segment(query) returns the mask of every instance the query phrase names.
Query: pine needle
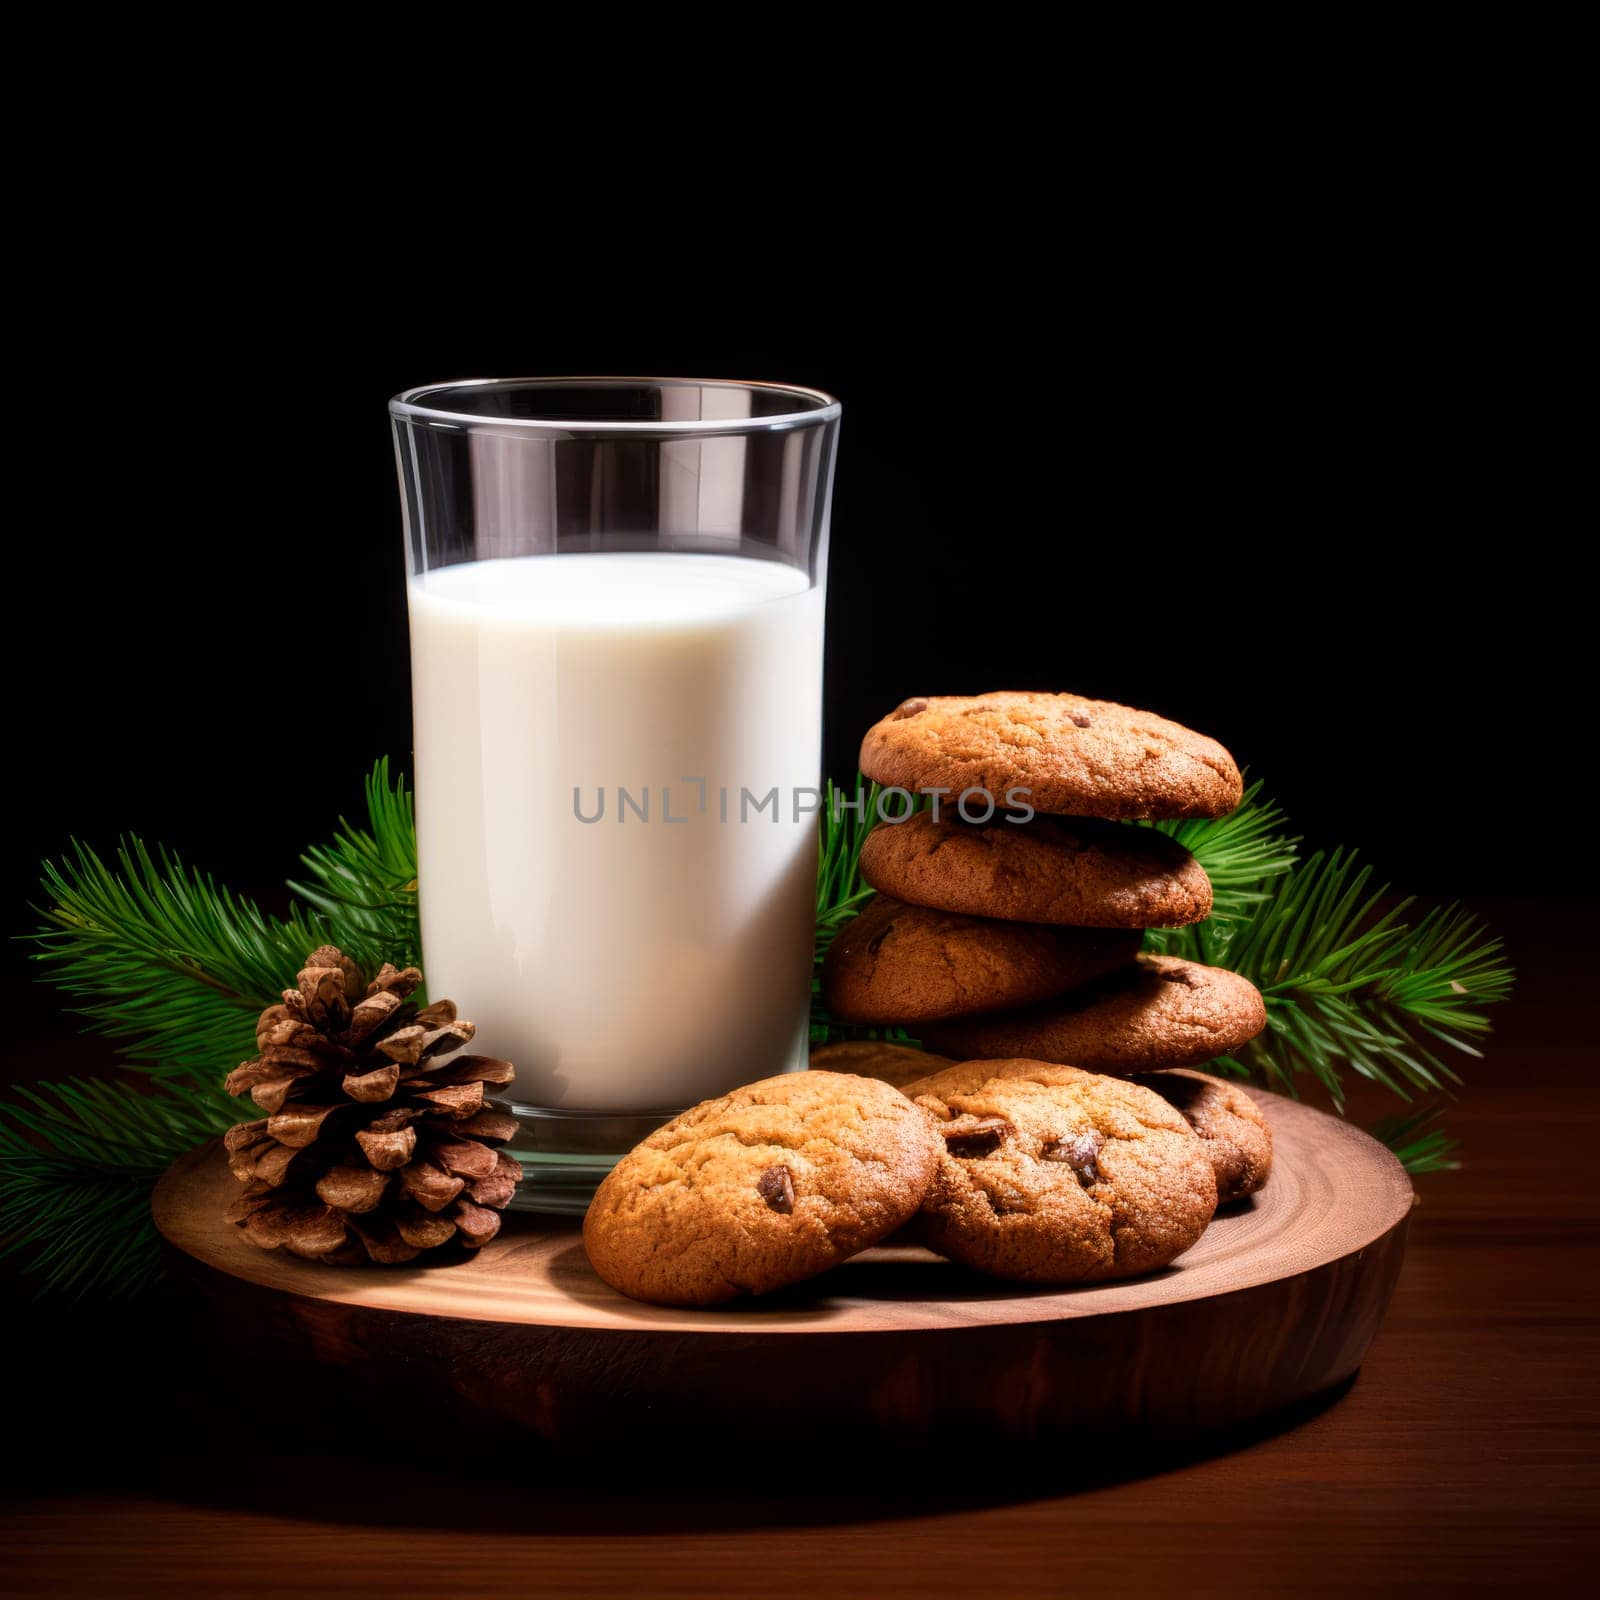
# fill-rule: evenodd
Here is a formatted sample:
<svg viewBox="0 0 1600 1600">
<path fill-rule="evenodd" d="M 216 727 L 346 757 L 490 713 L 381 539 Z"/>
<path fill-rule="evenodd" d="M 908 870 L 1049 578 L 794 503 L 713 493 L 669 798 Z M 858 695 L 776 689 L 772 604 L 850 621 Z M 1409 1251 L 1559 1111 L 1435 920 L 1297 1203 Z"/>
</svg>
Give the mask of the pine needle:
<svg viewBox="0 0 1600 1600">
<path fill-rule="evenodd" d="M 91 1029 L 116 1041 L 129 1064 L 167 1081 L 185 1080 L 214 1087 L 220 1074 L 254 1053 L 254 1021 L 295 975 L 306 953 L 326 940 L 326 929 L 298 907 L 287 920 L 271 917 L 158 846 L 154 855 L 138 837 L 129 836 L 119 845 L 114 867 L 77 840 L 60 863 L 45 862 L 41 886 L 48 899 L 34 955 L 49 982 L 86 1002 L 75 1009 Z"/>
<path fill-rule="evenodd" d="M 874 892 L 860 874 L 860 853 L 866 837 L 876 823 L 881 787 L 875 782 L 866 786 L 858 773 L 854 798 L 850 798 L 830 780 L 826 785 L 820 835 L 816 898 L 816 958 L 820 962 L 838 929 L 856 915 Z"/>
<path fill-rule="evenodd" d="M 399 965 L 421 965 L 414 805 L 401 774 L 390 780 L 388 758 L 382 758 L 366 780 L 367 827 L 356 827 L 341 816 L 332 842 L 308 850 L 301 858 L 311 881 L 289 883 L 290 890 L 322 916 L 333 942 L 369 971 L 387 960 Z"/>
<path fill-rule="evenodd" d="M 839 930 L 855 916 L 875 893 L 860 873 L 860 853 L 866 837 L 879 820 L 877 809 L 882 788 L 875 782 L 868 784 L 858 772 L 852 799 L 829 780 L 826 786 L 820 828 L 810 1040 L 813 1046 L 850 1039 L 886 1039 L 904 1043 L 909 1037 L 903 1028 L 866 1026 L 841 1022 L 828 1013 L 820 998 L 821 963 Z"/>
<path fill-rule="evenodd" d="M 0 1254 L 17 1257 L 42 1288 L 71 1296 L 131 1294 L 155 1279 L 159 1270 L 159 1245 L 149 1210 L 149 1190 L 174 1158 L 237 1121 L 236 1109 L 219 1088 L 208 1098 L 194 1090 L 153 1085 L 145 1092 L 123 1081 L 76 1079 L 13 1089 L 14 1100 L 0 1104 Z"/>
<path fill-rule="evenodd" d="M 1508 997 L 1515 977 L 1498 941 L 1488 937 L 1479 920 L 1458 906 L 1434 909 L 1414 923 L 1407 921 L 1411 900 L 1392 901 L 1387 885 L 1374 887 L 1370 867 L 1357 865 L 1354 852 L 1317 853 L 1273 884 L 1256 912 L 1222 947 L 1219 962 L 1247 977 L 1262 991 L 1268 1007 L 1268 1030 L 1240 1050 L 1239 1060 L 1267 1081 L 1294 1095 L 1297 1075 L 1310 1074 L 1342 1111 L 1345 1067 L 1410 1101 L 1414 1091 L 1443 1092 L 1461 1079 L 1430 1047 L 1436 1041 L 1466 1055 L 1480 1054 L 1474 1043 L 1491 1028 L 1483 1009 Z"/>
<path fill-rule="evenodd" d="M 1214 925 L 1246 920 L 1268 896 L 1268 884 L 1294 868 L 1300 839 L 1285 832 L 1287 820 L 1277 804 L 1262 798 L 1262 782 L 1256 781 L 1245 790 L 1239 806 L 1225 817 L 1210 819 L 1188 819 L 1147 824 L 1171 836 L 1191 852 L 1205 870 L 1213 888 L 1213 904 L 1209 921 Z M 1154 937 L 1168 940 L 1173 931 L 1159 931 Z"/>
<path fill-rule="evenodd" d="M 1399 1159 L 1407 1172 L 1414 1175 L 1431 1172 L 1460 1169 L 1461 1163 L 1455 1156 L 1457 1142 L 1446 1135 L 1442 1129 L 1430 1126 L 1441 1112 L 1438 1106 L 1429 1106 L 1410 1113 L 1389 1117 L 1373 1125 L 1369 1131 Z"/>
</svg>

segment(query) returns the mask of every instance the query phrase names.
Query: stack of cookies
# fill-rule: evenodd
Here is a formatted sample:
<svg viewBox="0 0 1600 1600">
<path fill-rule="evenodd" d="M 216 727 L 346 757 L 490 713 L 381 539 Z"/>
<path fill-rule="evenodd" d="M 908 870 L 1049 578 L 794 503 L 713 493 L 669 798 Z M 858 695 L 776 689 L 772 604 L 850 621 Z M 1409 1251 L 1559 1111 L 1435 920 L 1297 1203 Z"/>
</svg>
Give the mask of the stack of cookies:
<svg viewBox="0 0 1600 1600">
<path fill-rule="evenodd" d="M 874 1039 L 813 1051 L 812 1070 L 760 1081 L 690 1109 L 644 1141 L 603 1182 L 585 1220 L 584 1244 L 600 1277 L 635 1298 L 675 1305 L 709 1305 L 797 1283 L 896 1233 L 969 1267 L 1017 1282 L 1075 1285 L 1164 1268 L 1200 1239 L 1218 1205 L 1256 1193 L 1271 1169 L 1271 1138 L 1257 1103 L 1237 1087 L 1188 1069 L 1239 1047 L 1266 1024 L 1262 996 L 1236 973 L 1140 952 L 1143 929 L 1191 924 L 1209 914 L 1212 888 L 1199 864 L 1167 835 L 1127 825 L 1137 819 L 1225 815 L 1241 798 L 1239 771 L 1221 745 L 1156 716 L 1071 695 L 1009 694 L 909 700 L 866 735 L 861 770 L 884 784 L 943 798 L 945 806 L 876 827 L 862 850 L 862 871 L 878 895 L 838 936 L 823 966 L 823 1000 L 840 1020 L 904 1027 L 947 1056 Z"/>
<path fill-rule="evenodd" d="M 835 941 L 824 964 L 821 994 L 831 1013 L 844 1022 L 901 1026 L 936 1050 L 958 1058 L 1026 1058 L 1110 1073 L 1199 1065 L 1238 1048 L 1266 1025 L 1260 992 L 1238 974 L 1175 958 L 1140 954 L 1143 929 L 1185 926 L 1209 915 L 1212 889 L 1200 864 L 1170 837 L 1133 820 L 1223 816 L 1238 804 L 1243 786 L 1233 759 L 1218 743 L 1147 712 L 1067 694 L 995 693 L 910 699 L 869 730 L 861 749 L 861 770 L 883 784 L 937 797 L 939 806 L 875 827 L 862 848 L 861 873 L 878 894 Z"/>
</svg>

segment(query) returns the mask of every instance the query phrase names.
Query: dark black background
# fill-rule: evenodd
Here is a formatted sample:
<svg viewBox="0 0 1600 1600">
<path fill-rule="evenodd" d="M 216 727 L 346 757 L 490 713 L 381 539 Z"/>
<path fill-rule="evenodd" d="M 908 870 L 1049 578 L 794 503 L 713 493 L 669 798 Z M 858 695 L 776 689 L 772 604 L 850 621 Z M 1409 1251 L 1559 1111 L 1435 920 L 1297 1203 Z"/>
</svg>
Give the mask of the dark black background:
<svg viewBox="0 0 1600 1600">
<path fill-rule="evenodd" d="M 41 500 L 11 526 L 24 574 L 11 594 L 13 800 L 7 921 L 23 927 L 36 860 L 76 834 L 104 845 L 133 829 L 270 898 L 303 847 L 359 803 L 360 778 L 379 753 L 410 763 L 401 531 L 385 400 L 405 385 L 465 375 L 623 370 L 767 378 L 825 387 L 844 400 L 828 606 L 827 761 L 848 776 L 862 730 L 906 694 L 1062 687 L 1151 707 L 1219 737 L 1272 789 L 1310 842 L 1358 844 L 1399 885 L 1434 896 L 1572 892 L 1536 845 L 1541 831 L 1572 826 L 1566 771 L 1590 714 L 1573 700 L 1584 609 L 1559 477 L 1576 434 L 1533 368 L 1482 314 L 1480 281 L 1397 257 L 1386 275 L 1314 258 L 1246 276 L 1200 258 L 1181 276 L 1153 265 L 1089 299 L 1048 281 L 935 277 L 920 258 L 818 264 L 793 281 L 675 284 L 533 269 L 478 282 L 470 259 L 411 283 L 314 270 L 277 295 L 262 274 L 193 275 L 134 301 L 86 303 L 64 334 L 82 361 L 50 376 L 55 419 L 12 464 Z"/>
</svg>

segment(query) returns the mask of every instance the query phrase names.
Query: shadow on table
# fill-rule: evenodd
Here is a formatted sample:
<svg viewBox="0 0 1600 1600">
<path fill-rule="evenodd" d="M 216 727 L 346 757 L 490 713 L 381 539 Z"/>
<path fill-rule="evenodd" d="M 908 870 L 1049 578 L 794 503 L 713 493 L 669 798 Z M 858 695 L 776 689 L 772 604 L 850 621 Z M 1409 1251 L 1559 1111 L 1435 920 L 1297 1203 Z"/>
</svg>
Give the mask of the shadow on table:
<svg viewBox="0 0 1600 1600">
<path fill-rule="evenodd" d="M 1172 1471 L 1194 1462 L 1241 1450 L 1325 1410 L 1349 1388 L 1348 1382 L 1317 1400 L 1253 1425 L 1186 1439 L 1151 1437 L 1106 1441 L 1065 1437 L 1016 1448 L 1014 1467 L 1002 1465 L 1005 1452 L 960 1452 L 973 1466 L 935 1482 L 929 1465 L 939 1441 L 857 1456 L 845 1438 L 836 1450 L 794 1454 L 753 1426 L 746 1455 L 664 1466 L 652 1455 L 588 1465 L 477 1459 L 463 1465 L 464 1479 L 363 1457 L 296 1458 L 230 1493 L 217 1491 L 214 1472 L 182 1470 L 146 1490 L 187 1502 L 372 1526 L 425 1526 L 553 1535 L 634 1535 L 851 1524 L 909 1518 L 1063 1496 Z"/>
<path fill-rule="evenodd" d="M 28 1308 L 7 1404 L 12 1441 L 0 1477 L 14 1494 L 137 1497 L 343 1523 L 549 1533 L 652 1533 L 870 1522 L 1054 1497 L 1171 1471 L 1200 1459 L 1236 1452 L 1321 1412 L 1343 1395 L 1348 1383 L 1300 1406 L 1237 1427 L 1171 1434 L 1126 1428 L 1068 1429 L 1012 1440 L 979 1423 L 867 1437 L 845 1419 L 834 1432 L 822 1404 L 785 1422 L 733 1415 L 716 1430 L 696 1425 L 692 1406 L 651 1433 L 596 1440 L 587 1454 L 509 1430 L 505 1440 L 466 1427 L 400 1365 L 369 1386 L 345 1369 L 264 1357 L 221 1332 L 199 1332 L 181 1297 L 166 1289 L 116 1307 L 52 1302 Z M 945 1295 L 965 1287 L 957 1273 L 941 1279 Z"/>
<path fill-rule="evenodd" d="M 747 1435 L 683 1437 L 669 1457 L 660 1438 L 632 1452 L 615 1446 L 589 1459 L 520 1437 L 497 1449 L 399 1388 L 389 1396 L 386 1416 L 358 1409 L 332 1384 L 306 1383 L 304 1370 L 231 1366 L 227 1350 L 202 1352 L 172 1337 L 164 1318 L 139 1330 L 137 1316 L 116 1331 L 117 1363 L 106 1362 L 106 1330 L 62 1325 L 42 1364 L 94 1375 L 92 1384 L 64 1381 L 22 1386 L 14 1419 L 28 1428 L 33 1450 L 7 1467 L 13 1491 L 28 1495 L 135 1497 L 343 1524 L 562 1535 L 635 1535 L 875 1522 L 1054 1497 L 1171 1471 L 1194 1461 L 1241 1450 L 1321 1412 L 1343 1395 L 1348 1383 L 1306 1404 L 1241 1427 L 1180 1436 L 1121 1430 L 1092 1437 L 1066 1432 L 1022 1442 L 947 1432 L 865 1443 L 845 1429 L 837 1441 L 798 1447 L 778 1429 L 753 1418 Z"/>
</svg>

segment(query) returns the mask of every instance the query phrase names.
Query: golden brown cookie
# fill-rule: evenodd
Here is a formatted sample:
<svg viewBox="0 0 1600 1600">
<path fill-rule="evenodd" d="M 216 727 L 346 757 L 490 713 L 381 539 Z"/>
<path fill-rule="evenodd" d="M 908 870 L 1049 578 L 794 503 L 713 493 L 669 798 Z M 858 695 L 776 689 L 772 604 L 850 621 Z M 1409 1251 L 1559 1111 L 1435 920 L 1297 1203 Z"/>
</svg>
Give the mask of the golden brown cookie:
<svg viewBox="0 0 1600 1600">
<path fill-rule="evenodd" d="M 1135 1084 L 1034 1060 L 963 1062 L 908 1090 L 938 1121 L 946 1150 L 917 1222 L 920 1238 L 949 1258 L 997 1276 L 1037 1283 L 1086 1283 L 1133 1276 L 1165 1266 L 1197 1242 L 1215 1211 L 1217 1194 L 1212 1165 L 1202 1140 L 1163 1098 Z"/>
<path fill-rule="evenodd" d="M 908 903 L 970 915 L 1018 921 L 1090 927 L 1144 928 L 1184 926 L 1209 916 L 1213 891 L 1204 869 L 1180 843 L 1157 830 L 1094 819 L 1038 815 L 1025 822 L 966 823 L 951 815 L 947 806 L 936 823 L 930 810 L 913 814 L 902 822 L 882 822 L 865 838 L 860 857 L 862 875 L 874 889 Z"/>
<path fill-rule="evenodd" d="M 813 1048 L 810 1053 L 811 1069 L 855 1074 L 879 1079 L 899 1089 L 952 1064 L 949 1059 L 903 1044 L 877 1040 L 837 1042 Z"/>
<path fill-rule="evenodd" d="M 930 1048 L 958 1058 L 1006 1058 L 1019 1056 L 1074 1065 L 1095 1072 L 1124 1073 L 1174 1066 L 1195 1066 L 1231 1052 L 1259 1033 L 1266 1023 L 1266 1006 L 1254 986 L 1236 973 L 1171 957 L 1141 954 L 1134 967 L 1052 1001 L 1022 1009 L 945 1021 L 926 1027 L 920 1035 Z"/>
<path fill-rule="evenodd" d="M 583 1236 L 590 1263 L 603 1280 L 633 1298 L 668 1305 L 705 1306 L 770 1291 L 819 1274 L 891 1233 L 917 1212 L 942 1152 L 928 1115 L 893 1087 L 876 1079 L 810 1070 L 766 1079 L 691 1108 L 641 1142 L 603 1180 L 585 1217 Z"/>
<path fill-rule="evenodd" d="M 1217 1183 L 1219 1205 L 1251 1196 L 1265 1186 L 1272 1167 L 1272 1139 L 1266 1118 L 1256 1101 L 1236 1084 L 1202 1073 L 1182 1069 L 1135 1075 L 1130 1081 L 1147 1087 L 1174 1107 L 1201 1138 L 1211 1159 Z"/>
<path fill-rule="evenodd" d="M 834 1016 L 849 1022 L 912 1025 L 1023 1004 L 1060 994 L 1133 961 L 1141 940 L 1137 931 L 1063 928 L 980 919 L 908 905 L 879 895 L 838 933 L 825 958 L 821 979 L 823 1003 Z"/>
<path fill-rule="evenodd" d="M 998 691 L 976 696 L 919 697 L 907 700 L 869 730 L 861 747 L 860 768 L 867 777 L 916 792 L 945 788 L 953 807 L 964 790 L 981 790 L 1003 809 L 1012 790 L 1027 789 L 1021 800 L 1041 812 L 1115 819 L 1213 817 L 1232 811 L 1242 798 L 1242 781 L 1231 755 L 1217 742 L 1149 712 L 1069 694 Z M 968 816 L 981 814 L 984 804 L 975 798 L 968 803 Z"/>
</svg>

